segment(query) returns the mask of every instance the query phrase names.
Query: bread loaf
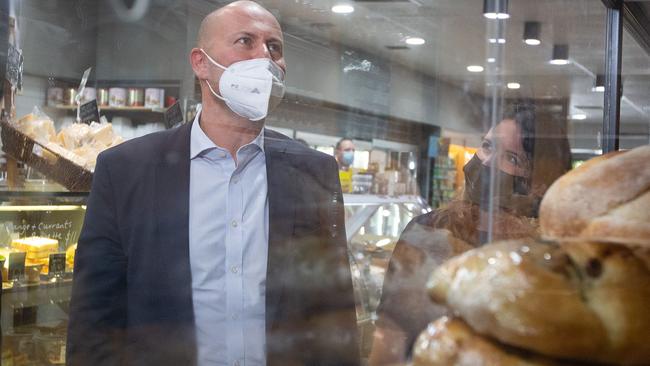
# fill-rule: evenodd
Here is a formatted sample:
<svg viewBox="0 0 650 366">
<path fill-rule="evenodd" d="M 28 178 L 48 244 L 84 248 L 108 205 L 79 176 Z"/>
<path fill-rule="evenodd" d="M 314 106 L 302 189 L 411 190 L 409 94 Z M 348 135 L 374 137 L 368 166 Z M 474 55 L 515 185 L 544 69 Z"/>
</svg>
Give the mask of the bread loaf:
<svg viewBox="0 0 650 366">
<path fill-rule="evenodd" d="M 563 363 L 503 346 L 496 342 L 477 334 L 461 320 L 457 318 L 442 317 L 429 325 L 419 336 L 414 346 L 413 353 L 413 366 L 535 366 L 570 365 L 567 363 Z"/>
<path fill-rule="evenodd" d="M 542 236 L 551 239 L 573 238 L 579 237 L 584 239 L 650 246 L 650 144 L 625 152 L 615 152 L 592 159 L 558 179 L 545 194 L 540 207 L 540 224 Z"/>
<path fill-rule="evenodd" d="M 589 242 L 549 243 L 522 240 L 496 243 L 472 250 L 450 260 L 434 271 L 427 284 L 433 301 L 446 305 L 462 318 L 478 333 L 492 337 L 506 344 L 537 352 L 551 357 L 572 359 L 590 362 L 610 362 L 620 364 L 650 364 L 650 348 L 646 345 L 650 335 L 650 276 L 648 251 L 620 245 Z"/>
</svg>

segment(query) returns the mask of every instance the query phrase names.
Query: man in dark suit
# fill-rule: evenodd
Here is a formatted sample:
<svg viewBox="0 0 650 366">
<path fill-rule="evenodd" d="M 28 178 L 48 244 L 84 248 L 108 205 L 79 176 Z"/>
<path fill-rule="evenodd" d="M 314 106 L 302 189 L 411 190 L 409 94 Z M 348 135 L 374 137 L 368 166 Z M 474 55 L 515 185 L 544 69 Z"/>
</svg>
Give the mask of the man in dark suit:
<svg viewBox="0 0 650 366">
<path fill-rule="evenodd" d="M 358 343 L 353 292 L 345 238 L 342 199 L 335 160 L 264 127 L 264 118 L 282 96 L 285 67 L 282 32 L 273 15 L 252 1 L 237 1 L 208 15 L 201 25 L 197 46 L 189 56 L 195 74 L 201 81 L 202 109 L 193 122 L 178 128 L 126 142 L 99 155 L 84 224 L 77 249 L 68 334 L 67 365 L 359 365 Z"/>
</svg>

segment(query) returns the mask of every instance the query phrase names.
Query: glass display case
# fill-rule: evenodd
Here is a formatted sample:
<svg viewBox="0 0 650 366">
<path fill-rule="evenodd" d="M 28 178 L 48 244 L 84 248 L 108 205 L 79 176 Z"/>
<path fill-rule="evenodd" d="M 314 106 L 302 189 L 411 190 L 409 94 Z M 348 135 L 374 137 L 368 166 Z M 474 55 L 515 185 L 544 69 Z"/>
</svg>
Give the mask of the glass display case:
<svg viewBox="0 0 650 366">
<path fill-rule="evenodd" d="M 517 292 L 484 286 L 457 302 L 431 298 L 425 279 L 447 263 L 458 263 L 466 252 L 477 253 L 486 278 L 504 263 L 520 270 L 523 261 L 579 282 L 608 274 L 609 254 L 624 253 L 624 258 L 641 258 L 637 246 L 649 247 L 647 235 L 621 241 L 596 230 L 623 222 L 647 229 L 648 147 L 650 140 L 650 1 L 579 0 L 483 0 L 310 1 L 256 0 L 284 36 L 257 45 L 270 69 L 287 68 L 272 74 L 276 94 L 263 101 L 264 123 L 251 124 L 214 90 L 224 73 L 196 49 L 207 16 L 232 0 L 0 0 L 0 99 L 1 103 L 0 228 L 2 365 L 63 365 L 76 244 L 82 227 L 98 154 L 135 138 L 138 154 L 121 154 L 112 166 L 139 167 L 111 177 L 119 184 L 145 170 L 141 162 L 155 136 L 169 136 L 188 125 L 203 108 L 212 108 L 242 125 L 232 130 L 250 132 L 268 126 L 308 146 L 268 150 L 266 179 L 278 173 L 287 183 L 268 180 L 267 203 L 278 214 L 266 221 L 269 236 L 285 235 L 272 244 L 288 245 L 303 239 L 312 249 L 271 248 L 266 277 L 256 261 L 260 283 L 228 287 L 228 301 L 272 298 L 270 312 L 281 350 L 286 339 L 297 356 L 312 360 L 353 348 L 354 340 L 340 335 L 339 329 L 360 329 L 362 362 L 399 365 L 412 362 L 416 337 L 424 333 L 425 345 L 437 345 L 436 334 L 447 334 L 443 316 L 462 314 L 453 322 L 479 344 L 489 344 L 492 355 L 519 349 L 508 360 L 539 358 L 544 362 L 609 363 L 612 355 L 598 356 L 598 349 L 564 354 L 548 350 L 549 340 L 521 345 L 522 336 L 507 338 L 487 330 L 461 300 L 482 298 L 487 312 L 499 296 L 514 304 Z M 108 289 L 140 304 L 134 324 L 156 327 L 173 317 L 189 329 L 209 325 L 193 323 L 190 240 L 180 249 L 168 243 L 162 251 L 158 245 L 182 231 L 190 217 L 181 186 L 170 186 L 186 176 L 173 169 L 166 179 L 160 179 L 160 166 L 187 163 L 178 144 L 162 144 L 160 155 L 132 188 L 117 189 L 107 202 L 125 211 L 97 225 L 137 237 L 139 264 L 162 274 Z M 567 252 L 545 223 L 555 218 L 557 227 L 574 221 L 561 215 L 605 202 L 624 209 L 599 212 L 584 230 L 597 232 L 583 257 Z M 622 163 L 582 185 L 583 191 L 567 200 L 553 188 L 558 179 L 570 179 L 563 187 L 577 186 L 571 177 L 595 166 L 604 153 L 636 149 L 634 153 L 615 155 Z M 343 170 L 344 194 L 346 239 L 342 239 L 339 192 L 334 189 L 335 146 L 343 137 L 357 144 L 350 170 Z M 632 340 L 649 336 L 650 320 L 638 315 L 639 334 L 619 341 L 637 364 L 650 364 L 650 352 Z M 252 40 L 242 36 L 230 42 L 213 42 L 226 50 L 204 49 L 202 54 L 233 65 L 260 57 L 241 51 L 235 61 L 223 56 Z M 241 256 L 215 270 L 240 279 L 248 264 Z M 241 313 L 219 314 L 229 320 L 222 333 L 234 339 L 233 325 L 242 325 Z M 225 231 L 248 230 L 252 225 L 243 219 L 224 218 Z M 345 328 L 323 315 L 319 311 L 330 306 L 346 318 Z M 488 251 L 501 240 L 516 240 L 517 250 Z M 555 193 L 556 212 L 541 214 L 548 192 Z M 125 332 L 146 342 L 153 335 L 125 325 Z M 245 351 L 226 362 L 235 366 L 249 362 Z M 162 354 L 168 350 L 151 341 L 145 354 Z M 303 345 L 320 343 L 333 347 L 320 354 Z M 133 264 L 133 252 L 120 250 L 119 259 Z M 171 255 L 165 263 L 147 260 L 161 252 Z M 238 177 L 229 182 L 243 190 L 252 188 Z M 288 152 L 287 167 L 270 162 Z M 624 323 L 623 311 L 614 310 L 609 318 Z M 232 205 L 239 204 L 232 190 L 224 194 Z M 123 275 L 122 262 L 106 266 Z M 539 306 L 534 293 L 523 306 Z M 417 275 L 392 270 L 397 263 Z M 193 352 L 194 344 L 169 351 Z M 118 303 L 120 320 L 130 318 Z M 647 299 L 640 299 L 639 309 L 648 309 Z M 83 329 L 92 330 L 96 322 L 89 320 Z M 596 189 L 621 186 L 604 194 Z M 590 299 L 593 308 L 607 301 Z M 230 235 L 229 246 L 242 245 Z M 133 198 L 151 199 L 138 206 Z M 500 273 L 497 280 L 506 281 L 510 275 Z M 394 274 L 393 292 L 386 288 Z M 641 269 L 629 279 L 643 278 Z M 104 354 L 122 354 L 127 347 Z M 426 334 L 439 325 L 443 331 Z M 616 277 L 616 286 L 628 283 Z M 207 37 L 223 37 L 224 31 Z"/>
<path fill-rule="evenodd" d="M 43 191 L 44 179 L 26 179 L 22 187 L 10 190 L 5 186 L 0 189 L 0 254 L 4 259 L 2 274 L 1 313 L 0 324 L 2 332 L 2 365 L 63 365 L 65 361 L 66 334 L 75 250 L 85 212 L 86 193 Z M 55 187 L 50 182 L 50 189 Z"/>
</svg>

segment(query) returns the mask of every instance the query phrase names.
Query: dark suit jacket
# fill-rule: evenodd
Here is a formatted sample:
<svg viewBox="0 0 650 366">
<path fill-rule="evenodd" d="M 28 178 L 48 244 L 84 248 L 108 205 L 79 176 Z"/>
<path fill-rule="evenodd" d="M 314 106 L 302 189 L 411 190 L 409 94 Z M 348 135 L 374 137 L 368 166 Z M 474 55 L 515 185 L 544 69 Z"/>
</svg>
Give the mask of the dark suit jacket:
<svg viewBox="0 0 650 366">
<path fill-rule="evenodd" d="M 88 202 L 86 216 L 77 249 L 70 313 L 67 353 L 68 365 L 193 365 L 196 361 L 188 230 L 191 124 L 126 142 L 99 155 Z M 269 239 L 266 305 L 267 329 L 267 364 L 272 365 L 359 365 L 354 299 L 347 252 L 342 201 L 337 166 L 333 158 L 307 148 L 280 134 L 265 130 L 265 146 L 269 199 Z"/>
</svg>

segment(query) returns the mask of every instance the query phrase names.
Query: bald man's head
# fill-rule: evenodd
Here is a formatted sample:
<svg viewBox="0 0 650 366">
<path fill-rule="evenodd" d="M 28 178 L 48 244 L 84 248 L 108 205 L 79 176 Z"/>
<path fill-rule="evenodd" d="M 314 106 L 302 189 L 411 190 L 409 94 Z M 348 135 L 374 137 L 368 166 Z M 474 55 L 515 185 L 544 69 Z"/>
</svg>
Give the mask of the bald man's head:
<svg viewBox="0 0 650 366">
<path fill-rule="evenodd" d="M 248 18 L 266 22 L 280 30 L 281 28 L 279 23 L 273 14 L 256 2 L 248 0 L 242 0 L 233 2 L 218 9 L 209 14 L 202 20 L 197 38 L 197 47 L 202 48 L 209 48 L 211 40 L 223 27 L 228 27 L 230 22 L 233 18 Z"/>
</svg>

